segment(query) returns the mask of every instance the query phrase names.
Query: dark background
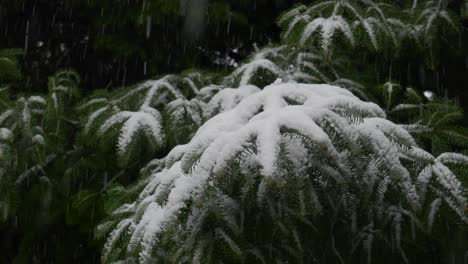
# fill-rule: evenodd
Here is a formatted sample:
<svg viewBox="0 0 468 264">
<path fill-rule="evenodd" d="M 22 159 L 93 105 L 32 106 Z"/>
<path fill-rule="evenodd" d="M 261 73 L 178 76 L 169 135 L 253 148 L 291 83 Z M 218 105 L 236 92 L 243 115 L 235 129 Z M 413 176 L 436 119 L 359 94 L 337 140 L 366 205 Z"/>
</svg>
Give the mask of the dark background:
<svg viewBox="0 0 468 264">
<path fill-rule="evenodd" d="M 176 72 L 193 67 L 216 67 L 221 70 L 226 67 L 212 63 L 219 57 L 223 57 L 237 47 L 237 52 L 228 55 L 239 60 L 251 51 L 254 43 L 261 46 L 278 39 L 279 31 L 274 22 L 278 14 L 299 0 L 243 0 L 210 1 L 210 8 L 206 10 L 209 15 L 205 18 L 205 28 L 201 29 L 199 36 L 195 37 L 185 34 L 186 14 L 189 10 L 181 10 L 179 0 L 96 0 L 0 0 L 0 47 L 18 47 L 27 51 L 23 59 L 23 72 L 28 82 L 24 85 L 27 91 L 42 91 L 46 85 L 47 76 L 62 68 L 73 68 L 80 73 L 84 82 L 83 89 L 93 89 L 118 86 L 132 83 L 157 74 Z M 151 28 L 149 38 L 147 34 L 148 16 L 151 16 Z"/>
</svg>

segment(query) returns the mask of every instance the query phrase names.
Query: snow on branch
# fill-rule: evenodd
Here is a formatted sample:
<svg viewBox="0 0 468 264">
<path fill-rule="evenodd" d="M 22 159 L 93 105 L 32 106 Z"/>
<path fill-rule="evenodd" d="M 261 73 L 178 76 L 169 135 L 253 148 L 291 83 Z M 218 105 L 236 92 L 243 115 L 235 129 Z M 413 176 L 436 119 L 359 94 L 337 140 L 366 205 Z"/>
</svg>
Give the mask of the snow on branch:
<svg viewBox="0 0 468 264">
<path fill-rule="evenodd" d="M 186 77 L 180 77 L 171 75 L 155 80 L 150 80 L 110 95 L 94 98 L 80 106 L 78 110 L 86 114 L 86 121 L 83 125 L 85 134 L 92 137 L 107 138 L 114 136 L 112 129 L 118 129 L 116 149 L 119 157 L 128 157 L 132 155 L 132 147 L 138 138 L 144 138 L 153 151 L 165 145 L 165 139 L 162 116 L 168 114 L 168 128 L 176 132 L 176 127 L 186 123 L 188 130 L 196 130 L 202 123 L 202 110 L 205 104 L 204 100 L 208 100 L 213 95 L 205 90 L 201 91 L 197 85 L 201 77 L 195 73 L 191 73 Z M 182 141 L 186 142 L 185 137 L 190 136 L 194 131 L 174 135 L 176 142 Z"/>
<path fill-rule="evenodd" d="M 425 192 L 431 190 L 463 218 L 463 209 L 466 203 L 460 183 L 444 163 L 466 161 L 461 155 L 446 154 L 436 159 L 416 145 L 415 141 L 405 129 L 385 119 L 385 112 L 375 104 L 361 101 L 347 90 L 332 85 L 313 85 L 277 82 L 260 90 L 247 86 L 236 91 L 227 90 L 215 99 L 212 107 L 227 110 L 213 117 L 202 126 L 188 144 L 175 147 L 162 162 L 165 166 L 147 178 L 147 184 L 134 203 L 125 205 L 115 212 L 115 216 L 124 215 L 109 236 L 104 251 L 104 259 L 110 258 L 117 249 L 132 255 L 138 254 L 141 263 L 149 263 L 165 232 L 173 225 L 178 225 L 182 211 L 193 210 L 200 213 L 194 202 L 206 192 L 213 192 L 213 182 L 227 173 L 233 161 L 238 163 L 243 177 L 258 174 L 262 176 L 257 199 L 260 204 L 270 181 L 286 181 L 294 175 L 310 178 L 323 188 L 334 183 L 344 193 L 348 193 L 347 186 L 351 184 L 362 184 L 361 188 L 377 194 L 376 207 L 399 226 L 403 216 L 418 210 L 427 203 Z M 400 197 L 397 201 L 387 198 L 387 192 L 396 192 Z M 123 248 L 115 249 L 118 240 L 124 244 Z M 199 224 L 191 222 L 186 226 L 195 226 Z M 364 173 L 359 172 L 364 167 Z"/>
</svg>

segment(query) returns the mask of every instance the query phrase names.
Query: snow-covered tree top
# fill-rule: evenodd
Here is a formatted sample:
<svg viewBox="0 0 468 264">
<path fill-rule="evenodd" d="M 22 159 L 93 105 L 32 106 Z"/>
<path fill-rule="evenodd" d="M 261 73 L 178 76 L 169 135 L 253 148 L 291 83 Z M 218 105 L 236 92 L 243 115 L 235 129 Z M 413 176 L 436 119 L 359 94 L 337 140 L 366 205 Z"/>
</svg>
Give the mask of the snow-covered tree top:
<svg viewBox="0 0 468 264">
<path fill-rule="evenodd" d="M 125 205 L 114 212 L 116 216 L 123 215 L 109 237 L 104 250 L 104 259 L 113 258 L 119 240 L 124 242 L 125 256 L 139 255 L 139 260 L 143 263 L 154 261 L 153 253 L 168 226 L 177 224 L 177 216 L 212 185 L 215 179 L 227 173 L 231 162 L 237 161 L 245 178 L 259 173 L 263 179 L 259 187 L 257 199 L 261 200 L 269 182 L 288 178 L 292 175 L 308 175 L 319 184 L 330 184 L 335 181 L 342 188 L 346 188 L 347 182 L 360 183 L 363 187 L 373 191 L 376 182 L 384 179 L 377 189 L 379 213 L 385 214 L 390 212 L 389 207 L 403 207 L 411 211 L 419 210 L 426 202 L 427 192 L 434 193 L 445 201 L 460 217 L 464 218 L 463 209 L 466 203 L 461 184 L 443 163 L 462 162 L 465 158 L 452 155 L 446 155 L 436 158 L 418 147 L 409 133 L 400 126 L 386 120 L 384 111 L 375 104 L 361 101 L 347 90 L 332 85 L 312 85 L 292 83 L 283 83 L 279 80 L 274 84 L 266 87 L 262 90 L 246 87 L 239 94 L 250 94 L 238 103 L 234 91 L 227 92 L 223 98 L 215 100 L 225 106 L 226 111 L 212 118 L 203 125 L 188 144 L 175 147 L 164 160 L 156 162 L 162 165 L 147 180 L 147 185 L 134 203 Z M 391 190 L 401 196 L 398 201 L 387 200 L 386 195 Z M 357 174 L 363 167 L 365 172 Z M 105 223 L 102 228 L 110 226 Z"/>
</svg>

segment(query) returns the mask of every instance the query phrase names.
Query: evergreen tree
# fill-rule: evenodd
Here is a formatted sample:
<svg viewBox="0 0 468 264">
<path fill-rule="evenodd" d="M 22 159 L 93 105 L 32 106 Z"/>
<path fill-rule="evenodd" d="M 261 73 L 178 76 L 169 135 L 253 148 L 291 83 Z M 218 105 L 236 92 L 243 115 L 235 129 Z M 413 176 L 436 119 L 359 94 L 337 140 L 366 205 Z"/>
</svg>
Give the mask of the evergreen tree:
<svg viewBox="0 0 468 264">
<path fill-rule="evenodd" d="M 189 70 L 176 75 L 161 75 L 125 88 L 96 90 L 88 95 L 80 92 L 81 79 L 75 71 L 59 71 L 48 79 L 47 94 L 24 94 L 9 84 L 21 78 L 17 60 L 18 50 L 0 50 L 0 182 L 0 236 L 18 238 L 18 249 L 3 258 L 0 262 L 31 263 L 58 262 L 97 262 L 99 245 L 104 244 L 101 261 L 105 263 L 221 263 L 307 263 L 418 262 L 463 263 L 466 252 L 468 220 L 466 186 L 468 182 L 468 130 L 460 124 L 464 112 L 447 98 L 440 98 L 421 83 L 412 81 L 404 73 L 408 60 L 424 73 L 436 70 L 444 52 L 460 31 L 459 19 L 445 1 L 377 1 L 331 0 L 295 6 L 278 19 L 283 32 L 280 42 L 257 49 L 242 62 L 217 54 L 215 63 L 226 68 L 221 71 Z M 193 6 L 187 1 L 146 0 L 119 4 L 109 1 L 70 1 L 65 4 L 65 10 L 111 13 L 120 17 L 104 14 L 92 26 L 99 34 L 98 49 L 105 49 L 120 66 L 116 73 L 119 84 L 126 83 L 125 58 L 135 57 L 156 64 L 168 58 L 146 53 L 140 46 L 158 35 L 159 45 L 180 48 L 182 42 L 166 39 L 160 29 L 169 23 L 174 30 L 183 24 L 183 17 Z M 211 35 L 219 27 L 236 30 L 250 24 L 250 2 L 211 1 L 205 6 Z M 190 50 L 189 60 L 196 59 Z"/>
<path fill-rule="evenodd" d="M 326 85 L 274 84 L 248 96 L 233 108 L 210 119 L 187 145 L 181 145 L 173 149 L 165 159 L 153 162 L 154 166 L 143 179 L 145 186 L 136 200 L 115 210 L 110 220 L 97 228 L 101 232 L 112 229 L 104 249 L 103 262 L 112 262 L 116 260 L 137 261 L 142 263 L 163 262 L 237 263 L 242 262 L 318 262 L 329 261 L 345 263 L 362 261 L 363 256 L 370 262 L 412 261 L 427 253 L 426 249 L 418 249 L 415 245 L 433 237 L 431 232 L 443 232 L 445 220 L 464 226 L 468 220 L 465 214 L 466 198 L 461 184 L 446 165 L 468 163 L 468 157 L 453 153 L 445 153 L 436 158 L 418 147 L 407 131 L 385 119 L 385 113 L 375 104 L 362 102 L 344 89 Z"/>
<path fill-rule="evenodd" d="M 441 262 L 449 258 L 462 261 L 464 252 L 456 243 L 467 244 L 463 237 L 449 243 L 451 236 L 466 232 L 466 193 L 453 172 L 457 172 L 465 182 L 468 157 L 450 151 L 461 151 L 465 146 L 464 132 L 447 124 L 458 120 L 460 110 L 446 102 L 438 105 L 439 99 L 427 100 L 410 88 L 402 89 L 400 85 L 389 82 L 379 87 L 380 78 L 392 80 L 391 62 L 400 60 L 407 47 L 413 45 L 423 54 L 430 55 L 424 45 L 439 41 L 432 28 L 448 22 L 456 26 L 442 2 L 415 3 L 411 7 L 360 1 L 329 1 L 309 6 L 300 6 L 284 14 L 279 23 L 285 26 L 284 45 L 259 50 L 221 82 L 238 89 L 222 89 L 208 104 L 208 116 L 216 115 L 203 125 L 188 144 L 174 148 L 166 158 L 149 163 L 138 185 L 119 196 L 128 203 L 116 208 L 108 220 L 97 229 L 99 235 L 110 232 L 104 250 L 103 261 L 154 262 L 199 262 L 204 263 L 275 262 L 373 262 L 418 261 L 427 254 Z M 372 63 L 390 63 L 390 72 L 379 71 L 368 77 L 349 70 L 350 65 L 364 65 L 364 73 L 372 72 Z M 335 84 L 352 91 L 361 98 L 379 102 L 385 110 L 359 100 L 348 92 L 335 86 L 308 86 L 297 82 Z M 356 46 L 367 47 L 358 52 L 370 57 L 371 65 L 353 55 Z M 462 141 L 457 144 L 440 143 L 449 134 L 457 135 Z M 411 124 L 399 126 L 385 119 L 385 111 L 392 120 L 406 121 Z M 423 19 L 434 8 L 444 15 Z M 429 139 L 419 132 L 446 135 Z M 443 222 L 451 222 L 454 229 L 447 229 Z M 417 141 L 437 157 L 418 147 Z M 397 113 L 405 109 L 410 111 L 406 116 Z M 407 99 L 397 95 L 406 90 Z M 415 140 L 407 131 L 419 134 Z M 413 20 L 414 12 L 418 12 L 418 19 Z M 435 66 L 431 59 L 426 67 Z"/>
</svg>

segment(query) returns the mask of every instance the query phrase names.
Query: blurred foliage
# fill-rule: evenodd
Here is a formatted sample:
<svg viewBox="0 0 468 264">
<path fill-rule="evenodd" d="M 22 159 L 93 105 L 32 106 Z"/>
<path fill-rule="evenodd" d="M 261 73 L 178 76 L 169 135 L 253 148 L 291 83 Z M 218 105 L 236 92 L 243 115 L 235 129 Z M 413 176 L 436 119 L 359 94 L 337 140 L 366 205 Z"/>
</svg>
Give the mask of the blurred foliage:
<svg viewBox="0 0 468 264">
<path fill-rule="evenodd" d="M 2 49 L 0 52 L 0 83 L 5 84 L 3 83 L 8 83 L 19 80 L 21 77 L 21 73 L 19 67 L 18 56 L 23 54 L 20 49 Z"/>
</svg>

